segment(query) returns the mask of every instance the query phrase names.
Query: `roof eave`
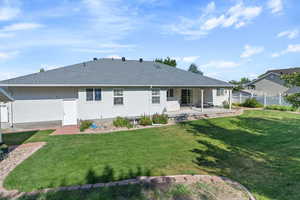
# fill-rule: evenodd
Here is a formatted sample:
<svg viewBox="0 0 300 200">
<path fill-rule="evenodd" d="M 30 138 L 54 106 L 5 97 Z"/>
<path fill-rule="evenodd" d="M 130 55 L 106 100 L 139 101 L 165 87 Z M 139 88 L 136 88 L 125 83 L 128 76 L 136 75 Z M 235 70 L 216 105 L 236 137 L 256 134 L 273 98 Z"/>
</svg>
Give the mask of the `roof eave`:
<svg viewBox="0 0 300 200">
<path fill-rule="evenodd" d="M 114 84 L 0 84 L 0 87 L 206 87 L 204 88 L 213 87 L 217 87 L 232 88 L 235 86 L 227 84 L 225 85 L 132 85 Z"/>
</svg>

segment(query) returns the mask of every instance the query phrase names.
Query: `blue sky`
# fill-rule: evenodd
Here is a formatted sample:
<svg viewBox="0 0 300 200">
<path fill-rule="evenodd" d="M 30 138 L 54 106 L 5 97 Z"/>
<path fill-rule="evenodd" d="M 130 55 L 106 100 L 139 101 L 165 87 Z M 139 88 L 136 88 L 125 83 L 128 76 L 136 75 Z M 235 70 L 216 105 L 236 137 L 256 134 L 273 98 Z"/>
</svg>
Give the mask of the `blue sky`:
<svg viewBox="0 0 300 200">
<path fill-rule="evenodd" d="M 180 68 L 185 69 L 192 63 L 196 63 L 206 75 L 225 80 L 238 79 L 245 76 L 253 78 L 269 69 L 300 66 L 300 7 L 299 0 L 217 0 L 213 1 L 199 0 L 50 0 L 0 0 L 0 79 L 4 79 L 35 72 L 42 68 L 49 69 L 90 60 L 94 57 L 120 57 L 124 56 L 129 59 L 137 59 L 141 57 L 147 60 L 169 56 L 177 59 Z"/>
</svg>

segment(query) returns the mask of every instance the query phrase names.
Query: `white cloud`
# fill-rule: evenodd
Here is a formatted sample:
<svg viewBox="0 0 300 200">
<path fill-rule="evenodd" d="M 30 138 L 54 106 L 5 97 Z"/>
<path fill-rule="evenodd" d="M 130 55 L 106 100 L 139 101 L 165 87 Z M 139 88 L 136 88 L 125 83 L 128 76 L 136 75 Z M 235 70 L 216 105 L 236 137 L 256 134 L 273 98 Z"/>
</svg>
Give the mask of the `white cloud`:
<svg viewBox="0 0 300 200">
<path fill-rule="evenodd" d="M 252 20 L 260 15 L 262 11 L 262 7 L 258 6 L 246 6 L 242 3 L 239 3 L 231 7 L 226 11 L 219 15 L 214 16 L 213 17 L 211 13 L 216 9 L 215 2 L 208 4 L 201 16 L 193 18 L 180 17 L 180 22 L 172 24 L 165 27 L 170 31 L 184 36 L 188 39 L 197 39 L 208 34 L 210 30 L 217 28 L 225 28 L 232 27 L 239 28 L 244 26 L 251 22 Z"/>
<path fill-rule="evenodd" d="M 114 53 L 115 51 L 116 50 L 110 49 L 98 49 L 82 48 L 73 48 L 72 51 L 80 52 L 85 53 Z"/>
<path fill-rule="evenodd" d="M 295 29 L 293 30 L 289 30 L 281 32 L 276 36 L 279 37 L 286 37 L 290 39 L 296 39 L 294 38 L 298 37 L 299 33 L 299 30 Z"/>
<path fill-rule="evenodd" d="M 6 72 L 0 71 L 0 80 L 4 80 L 14 78 L 19 76 L 20 74 L 12 72 Z"/>
<path fill-rule="evenodd" d="M 108 55 L 110 56 L 106 56 L 106 58 L 119 59 L 123 58 L 122 57 L 118 55 Z"/>
<path fill-rule="evenodd" d="M 11 38 L 15 36 L 15 34 L 9 33 L 0 33 L 0 38 Z"/>
<path fill-rule="evenodd" d="M 11 52 L 0 52 L 0 61 L 1 61 L 13 58 L 14 57 L 18 54 L 20 53 L 17 51 L 13 51 Z"/>
<path fill-rule="evenodd" d="M 288 45 L 287 49 L 284 50 L 280 52 L 278 52 L 271 54 L 271 57 L 276 58 L 274 57 L 278 57 L 289 53 L 300 53 L 300 44 L 292 44 Z"/>
<path fill-rule="evenodd" d="M 214 12 L 216 8 L 215 2 L 210 2 L 210 4 L 209 2 L 204 10 L 204 12 L 208 14 Z"/>
<path fill-rule="evenodd" d="M 123 0 L 82 0 L 83 5 L 87 8 L 87 11 L 91 14 L 92 18 L 90 18 L 90 22 L 92 25 L 92 31 L 100 33 L 106 37 L 110 37 L 114 39 L 118 39 L 128 33 L 128 31 L 132 30 L 139 26 L 135 26 L 138 20 L 135 9 L 129 6 L 124 4 Z"/>
<path fill-rule="evenodd" d="M 240 56 L 242 58 L 248 58 L 256 54 L 262 53 L 264 51 L 264 47 L 259 46 L 255 46 L 245 45 L 244 48 L 244 50 Z"/>
<path fill-rule="evenodd" d="M 211 61 L 206 64 L 199 66 L 202 68 L 214 68 L 218 69 L 227 68 L 234 68 L 240 66 L 240 63 L 235 62 L 231 61 L 218 60 L 216 61 Z"/>
<path fill-rule="evenodd" d="M 19 5 L 18 1 L 8 0 L 2 0 L 2 2 L 0 2 L 0 21 L 6 21 L 14 19 L 20 15 L 21 11 L 19 7 L 17 6 Z"/>
<path fill-rule="evenodd" d="M 280 13 L 283 9 L 283 4 L 282 0 L 269 0 L 267 3 L 268 8 L 272 10 L 270 11 L 273 13 Z"/>
<path fill-rule="evenodd" d="M 185 56 L 187 57 L 183 57 L 182 60 L 183 62 L 192 63 L 199 59 L 199 56 Z"/>
<path fill-rule="evenodd" d="M 35 29 L 43 27 L 43 25 L 35 23 L 15 23 L 17 24 L 13 24 L 6 26 L 5 26 L 1 29 L 0 30 L 0 31 L 7 32 L 19 31 Z"/>
</svg>

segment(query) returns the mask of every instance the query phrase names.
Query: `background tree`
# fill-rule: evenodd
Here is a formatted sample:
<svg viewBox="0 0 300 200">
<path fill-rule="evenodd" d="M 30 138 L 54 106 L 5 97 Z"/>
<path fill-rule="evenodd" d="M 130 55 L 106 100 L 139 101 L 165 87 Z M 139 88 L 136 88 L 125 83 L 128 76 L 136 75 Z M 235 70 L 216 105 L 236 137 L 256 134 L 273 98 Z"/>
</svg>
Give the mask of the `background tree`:
<svg viewBox="0 0 300 200">
<path fill-rule="evenodd" d="M 199 70 L 197 65 L 193 63 L 192 63 L 189 68 L 188 71 L 198 74 L 203 75 L 203 72 Z"/>
<path fill-rule="evenodd" d="M 292 87 L 300 87 L 300 73 L 294 73 L 290 74 L 287 74 L 282 76 L 282 79 L 285 80 L 287 86 L 291 88 Z M 300 107 L 300 93 L 293 93 L 295 94 L 290 94 L 286 96 L 285 97 L 286 101 L 290 103 L 293 107 L 298 108 Z"/>
<path fill-rule="evenodd" d="M 232 80 L 228 82 L 236 86 L 234 88 L 233 90 L 236 91 L 242 91 L 240 90 L 244 89 L 244 85 L 251 82 L 251 81 L 250 79 L 246 77 L 242 77 L 239 81 Z"/>
<path fill-rule="evenodd" d="M 174 67 L 178 66 L 177 65 L 177 63 L 175 59 L 170 59 L 172 58 L 168 57 L 164 59 L 160 59 L 160 58 L 155 59 L 155 62 L 161 63 Z"/>
<path fill-rule="evenodd" d="M 41 72 L 45 72 L 45 70 L 46 69 L 42 68 L 38 71 Z"/>
</svg>

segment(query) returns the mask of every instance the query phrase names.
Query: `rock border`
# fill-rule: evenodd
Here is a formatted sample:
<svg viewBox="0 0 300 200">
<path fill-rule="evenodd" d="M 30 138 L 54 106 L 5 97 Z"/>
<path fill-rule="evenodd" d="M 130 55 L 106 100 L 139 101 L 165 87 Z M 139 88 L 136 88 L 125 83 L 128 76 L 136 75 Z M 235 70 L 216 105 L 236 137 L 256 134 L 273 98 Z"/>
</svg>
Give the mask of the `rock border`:
<svg viewBox="0 0 300 200">
<path fill-rule="evenodd" d="M 209 180 L 213 182 L 224 181 L 236 186 L 240 188 L 247 194 L 250 200 L 256 200 L 255 198 L 246 187 L 237 182 L 225 177 L 216 176 L 208 175 L 175 175 L 171 176 L 154 176 L 150 177 L 144 176 L 137 177 L 136 179 L 130 179 L 126 180 L 103 183 L 89 184 L 73 186 L 60 187 L 56 188 L 49 188 L 41 190 L 30 192 L 14 192 L 10 198 L 16 198 L 20 197 L 24 195 L 31 196 L 37 195 L 42 193 L 53 192 L 66 191 L 87 190 L 99 188 L 119 186 L 129 185 L 142 184 L 142 185 L 147 184 L 162 184 L 166 183 L 170 184 L 172 183 L 183 184 L 187 184 L 194 183 L 205 180 Z"/>
<path fill-rule="evenodd" d="M 19 194 L 19 191 L 15 190 L 6 190 L 3 186 L 4 181 L 8 174 L 12 171 L 21 163 L 28 158 L 37 151 L 43 147 L 46 143 L 47 142 L 36 142 L 34 143 L 29 143 L 23 144 L 17 147 L 12 151 L 8 154 L 8 157 L 0 162 L 0 197 L 11 197 L 17 194 Z"/>
</svg>

